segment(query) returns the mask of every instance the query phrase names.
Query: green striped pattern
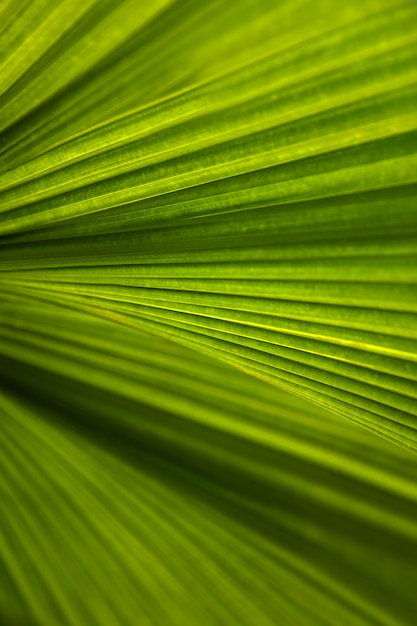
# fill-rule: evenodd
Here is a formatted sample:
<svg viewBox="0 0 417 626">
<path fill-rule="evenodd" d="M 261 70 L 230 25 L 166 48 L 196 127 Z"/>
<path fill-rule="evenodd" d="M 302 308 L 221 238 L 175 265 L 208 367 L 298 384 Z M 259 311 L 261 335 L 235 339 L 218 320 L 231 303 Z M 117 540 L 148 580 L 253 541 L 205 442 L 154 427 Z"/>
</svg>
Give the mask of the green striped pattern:
<svg viewBox="0 0 417 626">
<path fill-rule="evenodd" d="M 417 613 L 417 71 L 417 3 L 400 0 L 358 0 L 340 4 L 330 0 L 4 0 L 0 5 L 0 42 L 4 62 L 0 77 L 0 482 L 5 511 L 0 520 L 0 624 L 20 626 L 413 626 Z"/>
</svg>

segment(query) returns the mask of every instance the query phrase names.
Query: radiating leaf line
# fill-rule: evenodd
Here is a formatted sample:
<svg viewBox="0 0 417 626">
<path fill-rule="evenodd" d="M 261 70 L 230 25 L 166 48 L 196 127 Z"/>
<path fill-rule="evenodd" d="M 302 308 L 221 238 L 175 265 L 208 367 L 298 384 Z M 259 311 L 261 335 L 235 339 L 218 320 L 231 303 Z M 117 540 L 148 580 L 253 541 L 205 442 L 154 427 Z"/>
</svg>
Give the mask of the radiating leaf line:
<svg viewBox="0 0 417 626">
<path fill-rule="evenodd" d="M 149 1 L 5 0 L 1 5 L 0 148 L 0 489 L 4 512 L 0 521 L 0 623 L 45 626 L 310 626 L 413 626 L 416 614 L 417 502 L 417 362 L 417 248 L 416 111 L 417 5 L 399 0 L 365 0 L 339 5 L 329 0 Z"/>
</svg>

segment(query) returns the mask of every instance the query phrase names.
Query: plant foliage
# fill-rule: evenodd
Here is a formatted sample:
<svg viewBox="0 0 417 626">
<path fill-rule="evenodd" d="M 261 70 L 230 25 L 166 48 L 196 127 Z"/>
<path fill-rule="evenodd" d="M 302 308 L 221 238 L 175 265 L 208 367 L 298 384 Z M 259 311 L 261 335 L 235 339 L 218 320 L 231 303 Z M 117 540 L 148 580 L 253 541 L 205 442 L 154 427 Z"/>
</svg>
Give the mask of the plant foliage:
<svg viewBox="0 0 417 626">
<path fill-rule="evenodd" d="M 414 626 L 417 613 L 417 43 L 417 4 L 400 0 L 319 0 L 3 0 L 0 4 L 0 42 L 3 66 L 0 75 L 0 431 L 1 445 L 0 624 L 15 626 Z"/>
</svg>

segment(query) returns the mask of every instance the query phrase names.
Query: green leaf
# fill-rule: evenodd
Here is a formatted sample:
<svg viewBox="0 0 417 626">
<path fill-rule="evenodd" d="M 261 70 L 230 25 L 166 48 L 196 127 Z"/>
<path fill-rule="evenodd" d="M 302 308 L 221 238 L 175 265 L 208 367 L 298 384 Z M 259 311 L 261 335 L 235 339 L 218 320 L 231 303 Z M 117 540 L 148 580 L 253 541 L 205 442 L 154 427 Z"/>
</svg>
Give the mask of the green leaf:
<svg viewBox="0 0 417 626">
<path fill-rule="evenodd" d="M 0 623 L 45 626 L 277 626 L 412 626 L 416 616 L 417 502 L 417 120 L 416 112 L 417 8 L 415 2 L 358 0 L 342 6 L 328 0 L 151 1 L 121 0 L 5 0 L 0 7 L 0 36 L 4 66 L 0 79 L 0 373 L 1 492 L 5 510 L 0 523 Z"/>
</svg>

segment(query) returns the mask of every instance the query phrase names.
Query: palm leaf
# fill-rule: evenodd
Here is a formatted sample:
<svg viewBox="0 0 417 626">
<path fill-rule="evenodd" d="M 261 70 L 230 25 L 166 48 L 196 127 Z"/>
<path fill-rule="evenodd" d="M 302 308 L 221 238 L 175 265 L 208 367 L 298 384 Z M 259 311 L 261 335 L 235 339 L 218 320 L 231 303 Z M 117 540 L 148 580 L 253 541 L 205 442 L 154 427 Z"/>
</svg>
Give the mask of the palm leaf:
<svg viewBox="0 0 417 626">
<path fill-rule="evenodd" d="M 413 3 L 365 0 L 338 6 L 333 2 L 246 0 L 227 2 L 107 0 L 5 0 L 0 7 L 4 68 L 0 80 L 2 146 L 0 154 L 0 259 L 1 483 L 5 511 L 0 524 L 0 618 L 6 624 L 97 626 L 245 625 L 256 626 L 413 625 L 416 613 L 417 501 L 417 348 L 417 239 L 416 114 L 417 6 Z"/>
</svg>

